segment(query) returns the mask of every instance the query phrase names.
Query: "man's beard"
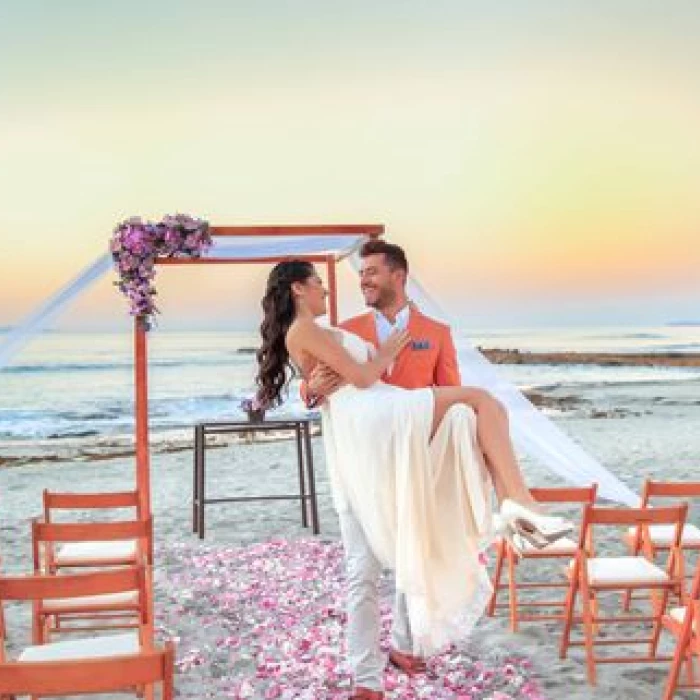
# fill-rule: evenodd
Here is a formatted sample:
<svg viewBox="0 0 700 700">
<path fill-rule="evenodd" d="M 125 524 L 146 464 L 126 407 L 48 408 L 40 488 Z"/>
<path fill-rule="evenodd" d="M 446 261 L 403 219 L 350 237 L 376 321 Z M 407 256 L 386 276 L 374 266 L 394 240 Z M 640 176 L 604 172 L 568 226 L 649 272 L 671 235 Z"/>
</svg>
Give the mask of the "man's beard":
<svg viewBox="0 0 700 700">
<path fill-rule="evenodd" d="M 396 294 L 393 289 L 385 288 L 376 289 L 377 293 L 376 299 L 373 301 L 367 301 L 368 306 L 379 311 L 392 305 L 396 299 Z"/>
</svg>

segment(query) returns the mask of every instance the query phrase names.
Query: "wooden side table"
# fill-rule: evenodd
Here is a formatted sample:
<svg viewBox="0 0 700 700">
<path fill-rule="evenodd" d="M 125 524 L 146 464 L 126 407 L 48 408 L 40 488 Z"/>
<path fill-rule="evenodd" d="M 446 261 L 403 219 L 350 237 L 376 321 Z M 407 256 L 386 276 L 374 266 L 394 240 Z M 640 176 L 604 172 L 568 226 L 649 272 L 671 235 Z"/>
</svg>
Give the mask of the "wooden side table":
<svg viewBox="0 0 700 700">
<path fill-rule="evenodd" d="M 239 421 L 210 421 L 197 423 L 194 428 L 193 510 L 193 531 L 203 540 L 205 532 L 205 505 L 217 503 L 284 500 L 299 500 L 301 507 L 301 518 L 303 527 L 309 527 L 309 510 L 313 535 L 320 534 L 310 427 L 318 419 L 310 417 L 297 417 L 285 419 L 272 419 L 259 422 Z M 222 434 L 263 433 L 280 430 L 291 430 L 295 432 L 299 486 L 299 494 L 260 495 L 206 498 L 206 439 L 208 435 Z"/>
</svg>

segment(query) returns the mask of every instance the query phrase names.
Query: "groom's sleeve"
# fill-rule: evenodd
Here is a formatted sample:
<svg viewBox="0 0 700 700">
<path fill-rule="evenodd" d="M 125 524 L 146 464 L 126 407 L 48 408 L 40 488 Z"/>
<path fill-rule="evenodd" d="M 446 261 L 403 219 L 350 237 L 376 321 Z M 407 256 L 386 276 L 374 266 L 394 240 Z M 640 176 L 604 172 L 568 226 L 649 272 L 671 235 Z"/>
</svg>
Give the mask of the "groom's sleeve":
<svg viewBox="0 0 700 700">
<path fill-rule="evenodd" d="M 436 386 L 461 386 L 461 377 L 455 347 L 449 327 L 445 326 L 442 329 L 442 335 L 437 363 L 434 378 Z"/>
</svg>

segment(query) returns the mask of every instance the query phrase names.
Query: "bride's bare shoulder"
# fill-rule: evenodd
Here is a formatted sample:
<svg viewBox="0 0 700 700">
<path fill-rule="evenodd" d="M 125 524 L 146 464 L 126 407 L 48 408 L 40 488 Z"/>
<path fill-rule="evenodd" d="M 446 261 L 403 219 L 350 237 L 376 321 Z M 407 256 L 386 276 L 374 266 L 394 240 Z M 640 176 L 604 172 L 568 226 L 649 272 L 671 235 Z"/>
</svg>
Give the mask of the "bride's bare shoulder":
<svg viewBox="0 0 700 700">
<path fill-rule="evenodd" d="M 340 332 L 336 329 L 326 328 L 320 325 L 313 320 L 309 319 L 295 319 L 292 323 L 287 334 L 287 343 L 297 344 L 311 337 L 327 336 L 339 342 L 340 336 Z"/>
<path fill-rule="evenodd" d="M 306 319 L 295 319 L 290 326 L 287 333 L 287 342 L 296 342 L 316 332 L 318 327 L 314 321 Z"/>
</svg>

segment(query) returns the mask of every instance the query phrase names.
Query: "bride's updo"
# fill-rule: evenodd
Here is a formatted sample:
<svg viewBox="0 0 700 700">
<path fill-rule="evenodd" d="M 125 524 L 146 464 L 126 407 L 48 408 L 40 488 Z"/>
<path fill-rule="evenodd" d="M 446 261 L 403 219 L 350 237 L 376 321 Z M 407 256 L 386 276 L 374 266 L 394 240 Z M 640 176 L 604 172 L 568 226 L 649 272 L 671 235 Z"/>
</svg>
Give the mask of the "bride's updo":
<svg viewBox="0 0 700 700">
<path fill-rule="evenodd" d="M 290 363 L 285 341 L 287 332 L 295 316 L 295 306 L 291 287 L 294 282 L 304 282 L 316 273 L 312 263 L 300 260 L 291 260 L 278 263 L 269 274 L 265 293 L 262 300 L 263 318 L 260 328 L 263 343 L 257 352 L 258 370 L 256 381 L 258 388 L 257 398 L 265 407 L 273 407 L 282 403 L 281 393 L 296 372 Z"/>
</svg>

